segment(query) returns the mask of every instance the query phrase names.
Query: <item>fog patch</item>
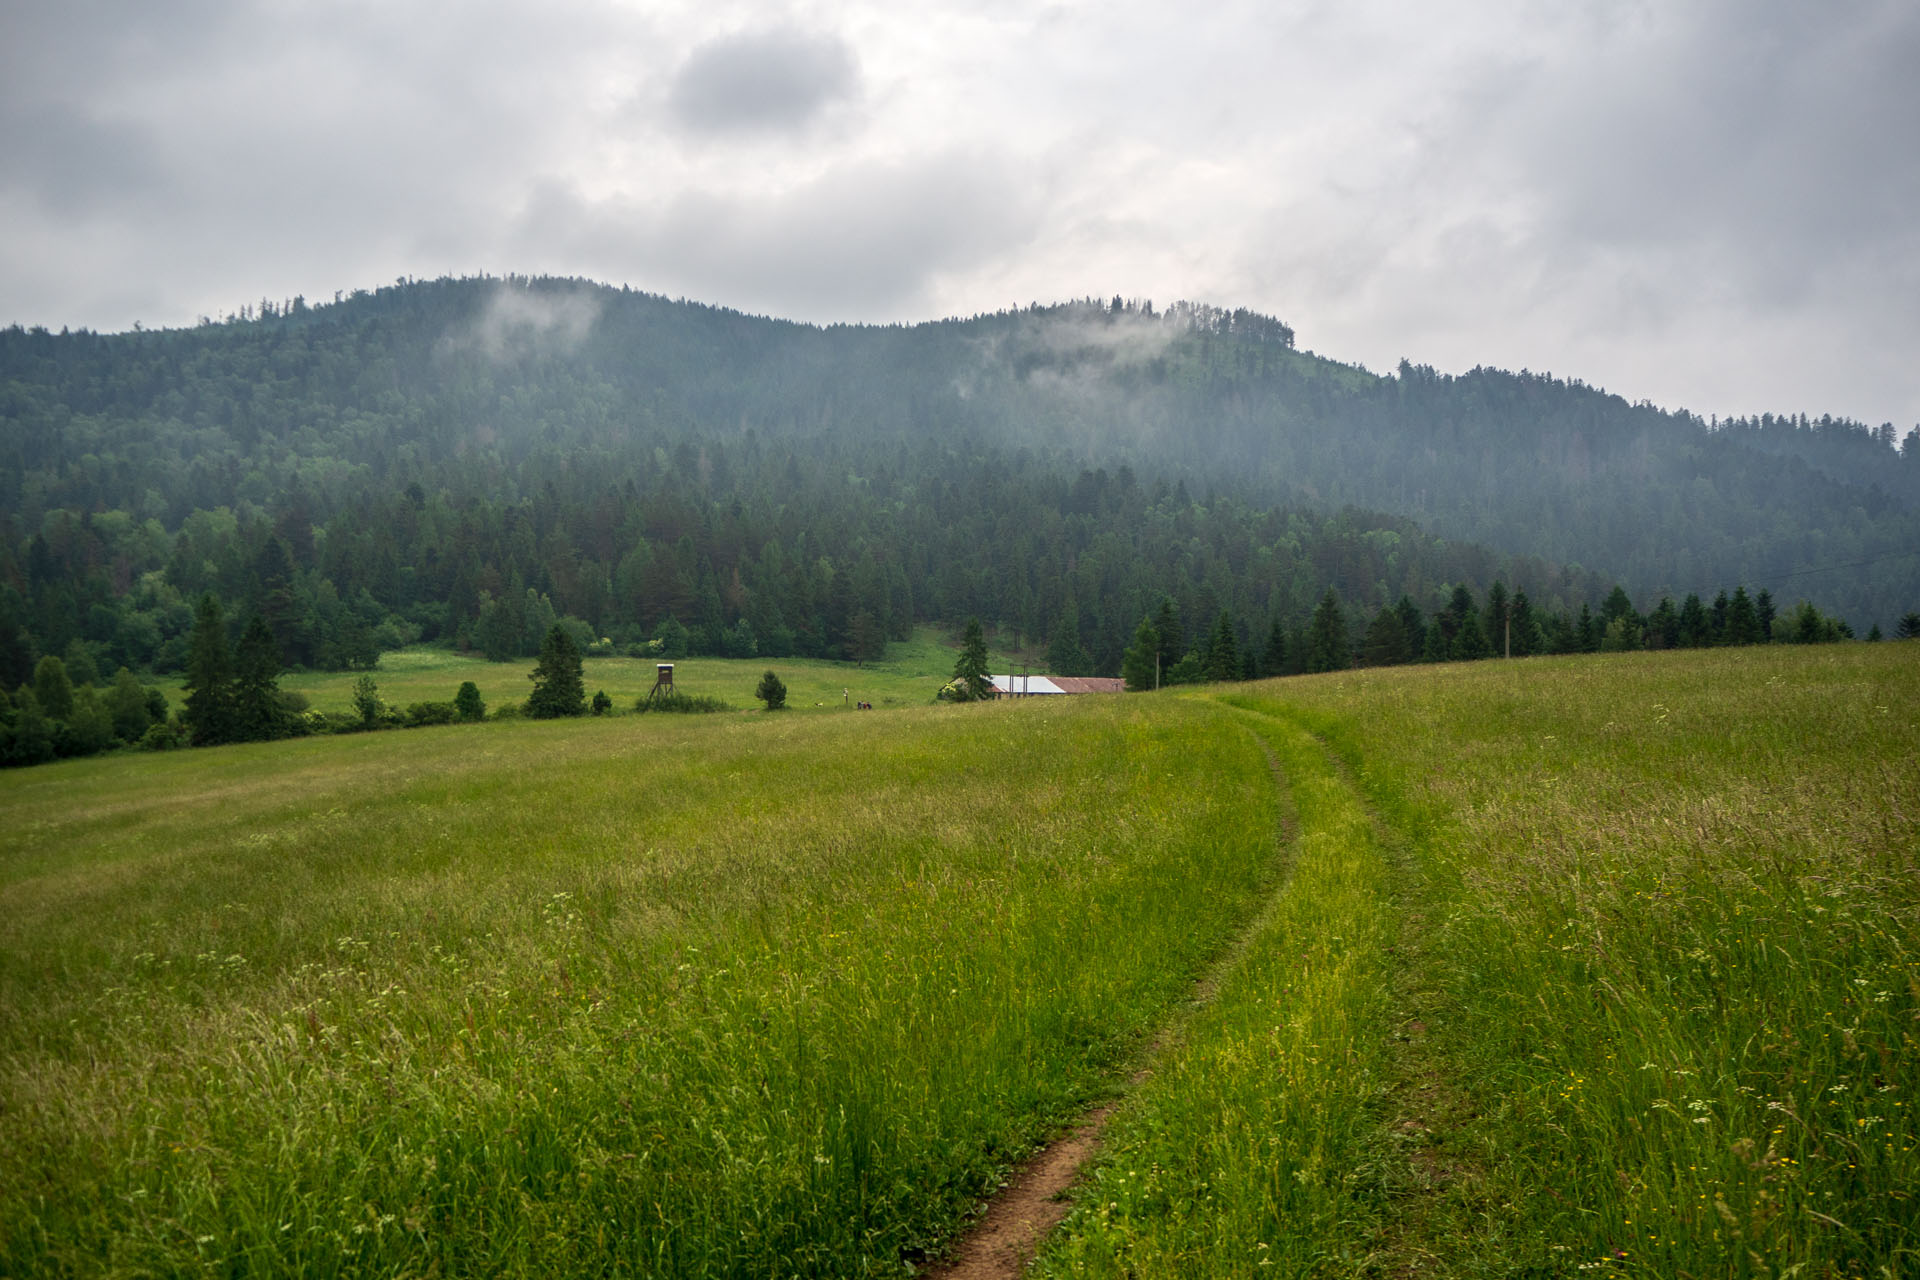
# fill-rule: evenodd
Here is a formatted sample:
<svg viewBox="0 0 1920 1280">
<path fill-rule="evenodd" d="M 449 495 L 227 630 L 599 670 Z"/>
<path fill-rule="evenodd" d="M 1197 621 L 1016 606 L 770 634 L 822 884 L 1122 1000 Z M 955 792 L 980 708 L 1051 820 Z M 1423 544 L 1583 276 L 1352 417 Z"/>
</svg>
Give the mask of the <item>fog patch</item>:
<svg viewBox="0 0 1920 1280">
<path fill-rule="evenodd" d="M 604 305 L 594 292 L 570 286 L 559 290 L 503 280 L 491 292 L 477 316 L 465 330 L 449 336 L 445 344 L 451 350 L 476 350 L 491 360 L 500 361 L 531 355 L 567 355 L 578 350 L 590 333 Z"/>
<path fill-rule="evenodd" d="M 676 74 L 666 102 L 673 119 L 686 131 L 703 134 L 784 133 L 801 131 L 833 104 L 853 98 L 857 93 L 859 66 L 851 47 L 836 36 L 814 34 L 789 27 L 757 32 L 743 32 L 714 39 L 696 48 Z"/>
</svg>

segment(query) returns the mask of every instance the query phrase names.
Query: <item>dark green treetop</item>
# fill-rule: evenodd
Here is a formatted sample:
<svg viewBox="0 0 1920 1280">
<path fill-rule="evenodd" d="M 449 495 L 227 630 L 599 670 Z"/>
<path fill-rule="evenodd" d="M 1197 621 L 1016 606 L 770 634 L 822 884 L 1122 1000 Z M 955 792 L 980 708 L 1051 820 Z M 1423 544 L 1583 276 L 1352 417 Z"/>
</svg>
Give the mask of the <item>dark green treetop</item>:
<svg viewBox="0 0 1920 1280">
<path fill-rule="evenodd" d="M 193 746 L 208 745 L 233 741 L 232 677 L 234 668 L 227 643 L 224 618 L 218 600 L 210 593 L 203 595 L 197 607 L 190 640 L 185 682 L 187 691 L 182 713 L 189 729 Z"/>
<path fill-rule="evenodd" d="M 1337 594 L 1329 587 L 1316 608 L 1310 623 L 1307 642 L 1306 671 L 1322 672 L 1346 669 L 1351 666 L 1351 653 L 1346 620 Z"/>
<path fill-rule="evenodd" d="M 529 677 L 533 681 L 534 689 L 527 702 L 527 714 L 537 719 L 584 715 L 587 709 L 580 651 L 565 628 L 556 623 L 549 630 L 541 646 L 538 662 Z"/>
<path fill-rule="evenodd" d="M 1135 632 L 1132 644 L 1123 652 L 1122 673 L 1127 690 L 1135 692 L 1150 691 L 1156 687 L 1157 667 L 1160 639 L 1150 617 L 1143 616 Z"/>
</svg>

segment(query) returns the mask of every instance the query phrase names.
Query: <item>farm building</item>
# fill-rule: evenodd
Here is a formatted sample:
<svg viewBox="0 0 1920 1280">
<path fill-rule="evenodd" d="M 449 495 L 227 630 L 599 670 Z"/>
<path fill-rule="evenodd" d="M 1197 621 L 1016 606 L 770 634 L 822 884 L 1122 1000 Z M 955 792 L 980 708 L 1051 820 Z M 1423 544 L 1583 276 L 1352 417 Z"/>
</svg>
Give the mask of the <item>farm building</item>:
<svg viewBox="0 0 1920 1280">
<path fill-rule="evenodd" d="M 1118 678 L 1029 675 L 1004 675 L 996 674 L 991 676 L 997 697 L 1012 697 L 1098 693 L 1117 693 L 1124 691 L 1124 681 Z"/>
</svg>

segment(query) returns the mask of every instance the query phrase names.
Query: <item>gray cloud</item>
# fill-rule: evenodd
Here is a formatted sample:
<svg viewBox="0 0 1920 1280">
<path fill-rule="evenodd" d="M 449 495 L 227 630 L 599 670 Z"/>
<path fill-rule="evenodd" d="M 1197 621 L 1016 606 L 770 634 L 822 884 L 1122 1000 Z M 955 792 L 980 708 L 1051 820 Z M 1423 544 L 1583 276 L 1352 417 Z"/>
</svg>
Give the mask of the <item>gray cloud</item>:
<svg viewBox="0 0 1920 1280">
<path fill-rule="evenodd" d="M 851 98 L 857 90 L 858 64 L 851 48 L 837 37 L 786 28 L 737 33 L 712 40 L 696 48 L 677 72 L 668 95 L 668 106 L 677 122 L 691 132 L 711 134 L 800 131 L 831 105 Z"/>
<path fill-rule="evenodd" d="M 1015 253 L 1030 235 L 1039 213 L 1027 175 L 1001 159 L 951 151 L 897 162 L 863 162 L 841 167 L 784 192 L 735 194 L 689 189 L 654 203 L 626 196 L 590 201 L 568 186 L 548 186 L 528 205 L 517 238 L 524 254 L 543 257 L 557 270 L 568 262 L 610 263 L 653 286 L 735 306 L 822 319 L 888 318 L 925 306 L 936 278 Z"/>
<path fill-rule="evenodd" d="M 1920 218 L 1920 11 L 1907 0 L 1587 1 L 1545 8 L 1526 0 L 1229 0 L 1201 10 L 1124 0 L 1105 6 L 889 5 L 877 0 L 822 0 L 776 24 L 761 1 L 482 0 L 451 7 L 274 4 L 264 0 L 15 4 L 0 25 L 0 322 L 117 326 L 189 322 L 253 299 L 372 285 L 404 274 L 557 271 L 813 320 L 911 319 L 1089 294 L 1201 299 L 1282 315 L 1312 348 L 1383 369 L 1403 355 L 1450 369 L 1485 363 L 1550 370 L 1700 412 L 1775 409 L 1920 420 Z"/>
</svg>

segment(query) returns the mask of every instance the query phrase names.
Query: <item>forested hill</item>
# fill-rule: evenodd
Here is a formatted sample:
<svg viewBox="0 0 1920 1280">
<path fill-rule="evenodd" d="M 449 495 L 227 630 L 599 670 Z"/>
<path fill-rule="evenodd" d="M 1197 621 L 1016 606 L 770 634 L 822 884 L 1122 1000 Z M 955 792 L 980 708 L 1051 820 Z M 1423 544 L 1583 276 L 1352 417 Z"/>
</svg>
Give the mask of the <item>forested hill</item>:
<svg viewBox="0 0 1920 1280">
<path fill-rule="evenodd" d="M 1409 596 L 1436 608 L 1444 585 L 1507 579 L 1550 607 L 1577 608 L 1619 580 L 1640 600 L 1749 583 L 1814 600 L 1860 626 L 1893 620 L 1920 598 L 1920 433 L 1896 450 L 1891 429 L 1775 419 L 1708 425 L 1551 378 L 1481 370 L 1453 379 L 1411 365 L 1386 378 L 1297 351 L 1287 325 L 1243 311 L 1083 303 L 906 327 L 809 327 L 567 280 L 403 282 L 319 306 L 266 304 L 194 329 L 117 334 L 0 331 L 1 679 L 78 637 L 129 666 L 165 664 L 182 642 L 184 601 L 205 590 L 272 614 L 293 661 L 409 634 L 475 636 L 482 617 L 548 608 L 603 632 L 653 632 L 664 618 L 831 650 L 858 613 L 897 631 L 915 619 L 980 615 L 1034 637 L 1054 636 L 1065 616 L 1103 667 L 1112 668 L 1130 626 L 1166 592 L 1200 625 L 1224 608 L 1245 631 L 1300 623 L 1327 585 L 1361 609 Z"/>
</svg>

